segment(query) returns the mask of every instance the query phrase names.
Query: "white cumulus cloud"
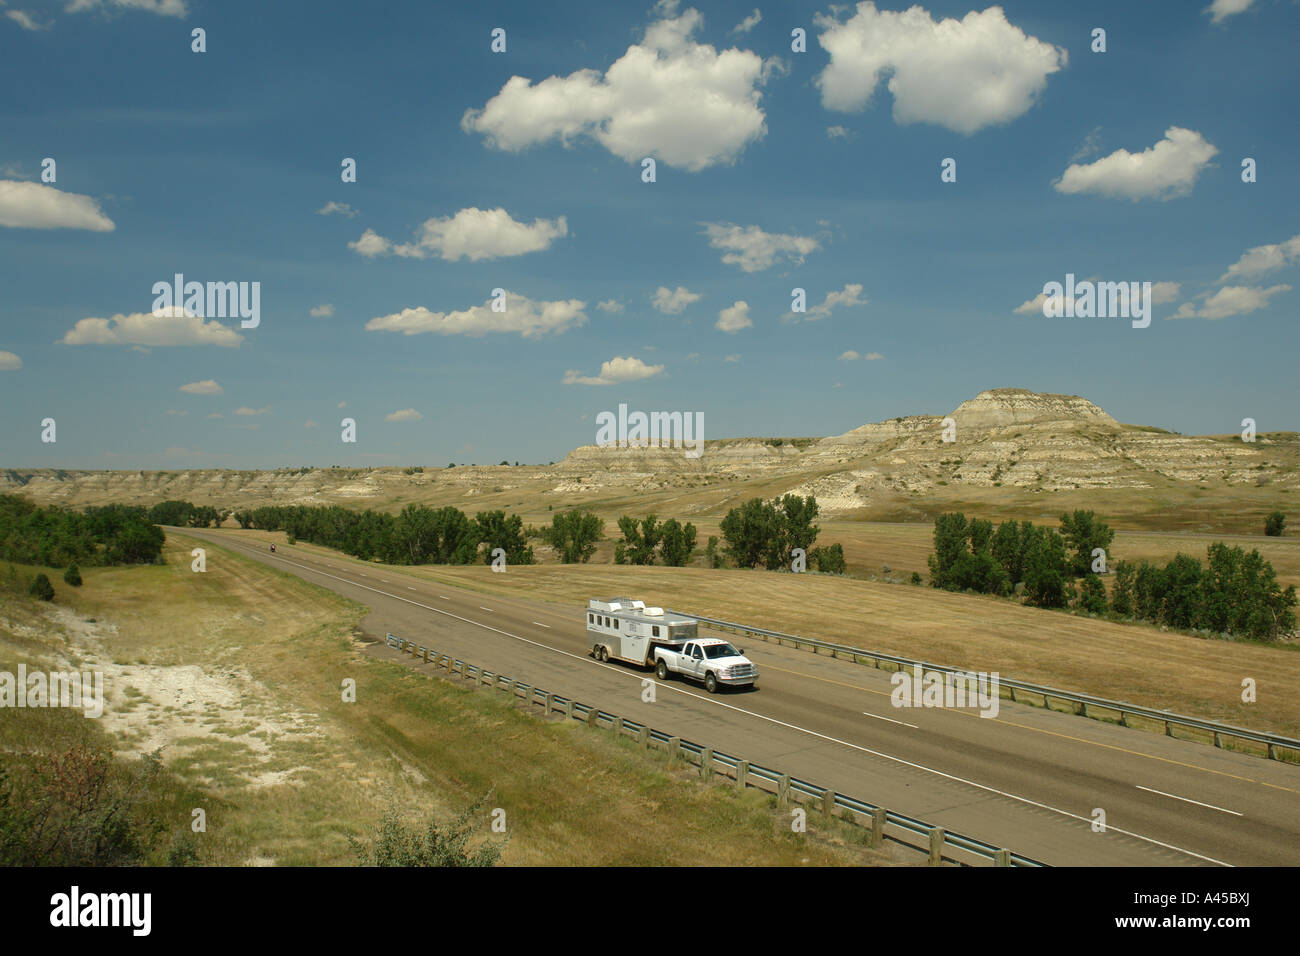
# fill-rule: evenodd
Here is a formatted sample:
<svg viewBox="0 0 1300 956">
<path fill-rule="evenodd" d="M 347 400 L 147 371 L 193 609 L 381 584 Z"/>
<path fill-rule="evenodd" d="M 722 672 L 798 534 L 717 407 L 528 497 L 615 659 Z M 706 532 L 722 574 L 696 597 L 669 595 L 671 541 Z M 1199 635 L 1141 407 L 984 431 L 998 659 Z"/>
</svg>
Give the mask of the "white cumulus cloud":
<svg viewBox="0 0 1300 956">
<path fill-rule="evenodd" d="M 626 382 L 647 379 L 664 373 L 665 365 L 648 365 L 634 357 L 615 357 L 602 363 L 599 374 L 595 376 L 584 376 L 579 370 L 566 370 L 562 383 L 566 385 L 581 385 L 602 386 L 620 384 Z"/>
<path fill-rule="evenodd" d="M 687 288 L 680 286 L 671 291 L 666 287 L 662 286 L 657 289 L 652 298 L 652 304 L 655 309 L 665 314 L 680 314 L 687 306 L 701 298 L 700 294 L 690 292 Z"/>
<path fill-rule="evenodd" d="M 735 49 L 721 51 L 690 39 L 704 19 L 694 8 L 648 25 L 641 43 L 633 45 L 604 72 L 586 68 L 564 76 L 551 76 L 536 83 L 516 74 L 480 109 L 467 110 L 461 121 L 463 130 L 483 135 L 489 146 L 513 152 L 558 138 L 565 145 L 580 137 L 591 137 L 617 157 L 636 163 L 648 155 L 668 165 L 694 171 L 734 161 L 747 145 L 767 133 L 758 89 L 773 68 L 754 52 Z M 661 6 L 659 13 L 673 12 Z"/>
<path fill-rule="evenodd" d="M 1250 249 L 1235 263 L 1228 267 L 1228 271 L 1218 280 L 1221 284 L 1231 278 L 1251 278 L 1300 262 L 1300 234 L 1282 243 L 1261 245 Z"/>
<path fill-rule="evenodd" d="M 471 206 L 450 217 L 432 218 L 424 222 L 415 241 L 411 243 L 394 243 L 368 228 L 358 240 L 347 245 L 365 257 L 390 254 L 410 258 L 424 258 L 435 255 L 447 261 L 457 261 L 464 257 L 474 261 L 521 255 L 549 248 L 554 240 L 567 235 L 567 224 L 564 215 L 555 220 L 535 219 L 531 225 L 514 220 L 503 207 L 485 211 Z"/>
<path fill-rule="evenodd" d="M 351 218 L 355 217 L 359 212 L 349 205 L 351 204 L 331 201 L 317 211 L 317 215 L 329 215 L 336 214 Z"/>
<path fill-rule="evenodd" d="M 1184 303 L 1171 318 L 1178 319 L 1198 317 L 1212 320 L 1250 313 L 1266 307 L 1274 296 L 1292 290 L 1290 285 L 1280 284 L 1267 288 L 1240 286 L 1225 286 L 1206 298 L 1203 305 L 1198 309 L 1191 303 Z"/>
<path fill-rule="evenodd" d="M 819 243 L 815 238 L 788 234 L 775 234 L 766 232 L 756 225 L 744 226 L 727 223 L 703 223 L 712 248 L 724 250 L 723 263 L 738 265 L 744 272 L 755 272 L 769 268 L 780 258 L 802 264 L 806 256 L 819 248 Z"/>
<path fill-rule="evenodd" d="M 174 307 L 159 310 L 158 314 L 148 313 L 116 314 L 110 318 L 89 317 L 81 319 L 59 340 L 59 344 L 72 345 L 192 346 L 209 345 L 227 347 L 238 347 L 244 336 L 214 320 L 207 321 L 182 309 Z"/>
<path fill-rule="evenodd" d="M 433 312 L 423 307 L 405 309 L 400 312 L 374 318 L 366 323 L 365 330 L 400 332 L 406 335 L 429 333 L 477 337 L 490 333 L 519 333 L 525 338 L 538 338 L 548 333 L 560 334 L 572 327 L 585 324 L 587 317 L 584 311 L 586 303 L 580 300 L 536 301 L 506 292 L 507 310 L 495 313 L 491 308 L 491 300 L 464 310 L 448 312 Z"/>
<path fill-rule="evenodd" d="M 1252 6 L 1254 0 L 1214 0 L 1204 12 L 1210 15 L 1214 24 L 1218 24 L 1227 18 L 1244 12 Z"/>
<path fill-rule="evenodd" d="M 1089 164 L 1071 164 L 1055 184 L 1057 191 L 1068 194 L 1091 193 L 1110 198 L 1165 200 L 1189 194 L 1198 175 L 1218 152 L 1217 147 L 1205 140 L 1198 132 L 1178 127 L 1170 127 L 1159 142 L 1140 153 L 1132 153 L 1122 148 Z"/>
<path fill-rule="evenodd" d="M 839 355 L 840 360 L 850 361 L 861 360 L 871 361 L 883 359 L 883 354 L 875 352 L 860 353 L 854 350 L 848 350 Z"/>
<path fill-rule="evenodd" d="M 0 180 L 0 227 L 47 229 L 67 228 L 103 232 L 114 231 L 115 225 L 100 209 L 97 202 L 89 196 L 65 192 L 44 184 L 22 181 Z"/>
<path fill-rule="evenodd" d="M 802 314 L 805 321 L 813 321 L 829 317 L 834 309 L 841 306 L 850 307 L 867 305 L 868 301 L 860 296 L 864 288 L 862 284 L 849 283 L 840 291 L 833 291 L 827 294 L 822 303 L 808 308 L 806 312 Z M 801 314 L 790 312 L 784 318 L 797 317 Z"/>
<path fill-rule="evenodd" d="M 0 351 L 0 370 L 17 370 L 22 368 L 22 362 L 19 356 L 11 352 L 5 351 Z"/>
<path fill-rule="evenodd" d="M 309 315 L 313 317 L 331 317 L 334 313 L 334 308 L 332 304 L 325 303 L 309 309 Z"/>
<path fill-rule="evenodd" d="M 854 113 L 867 107 L 883 76 L 893 98 L 893 119 L 900 124 L 931 123 L 965 134 L 1012 121 L 1028 111 L 1046 87 L 1048 77 L 1068 63 L 1067 51 L 1030 36 L 1008 22 L 1001 7 L 969 12 L 962 20 L 946 19 L 938 22 L 920 5 L 900 12 L 878 10 L 873 2 L 860 2 L 851 18 L 841 23 L 837 16 L 817 15 L 813 20 L 822 31 L 818 39 L 831 58 L 816 80 L 825 109 Z"/>
<path fill-rule="evenodd" d="M 417 421 L 422 420 L 423 415 L 411 407 L 406 409 L 398 410 L 385 416 L 385 422 L 396 422 Z"/>
<path fill-rule="evenodd" d="M 752 322 L 749 317 L 749 306 L 744 300 L 736 302 L 731 306 L 721 310 L 715 327 L 723 332 L 734 333 L 752 326 Z"/>
</svg>

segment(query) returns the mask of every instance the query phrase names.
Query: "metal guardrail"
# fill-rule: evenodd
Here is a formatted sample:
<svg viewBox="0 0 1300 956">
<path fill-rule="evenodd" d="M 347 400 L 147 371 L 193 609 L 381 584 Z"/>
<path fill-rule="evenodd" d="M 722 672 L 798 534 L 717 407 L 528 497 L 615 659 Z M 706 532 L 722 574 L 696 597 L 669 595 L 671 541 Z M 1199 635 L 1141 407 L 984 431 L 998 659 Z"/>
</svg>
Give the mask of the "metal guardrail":
<svg viewBox="0 0 1300 956">
<path fill-rule="evenodd" d="M 1226 737 L 1263 744 L 1266 759 L 1277 759 L 1276 749 L 1287 749 L 1300 757 L 1300 740 L 1266 732 L 1261 732 L 1142 706 L 1000 677 L 998 686 L 1009 689 L 1009 699 L 1018 702 L 1017 691 L 1043 697 L 1045 707 L 1050 707 L 1049 701 L 1053 699 L 1073 704 L 1077 715 L 1089 717 L 1088 707 L 1119 713 L 1119 725 L 1127 726 L 1130 715 L 1163 723 L 1166 736 L 1173 736 L 1172 727 L 1179 726 L 1211 733 L 1215 747 L 1222 747 L 1222 738 Z M 850 655 L 857 664 L 860 658 L 869 659 L 878 669 L 883 662 L 896 665 L 895 669 L 920 667 L 922 671 L 949 675 L 968 674 L 970 670 L 925 662 L 836 643 L 705 617 L 689 612 L 669 610 L 671 614 L 681 614 L 714 628 L 755 635 L 764 639 L 775 639 L 782 645 L 788 641 L 794 645 L 829 650 L 835 656 Z"/>
<path fill-rule="evenodd" d="M 670 762 L 681 759 L 700 766 L 701 776 L 707 780 L 716 772 L 733 779 L 739 792 L 750 786 L 774 794 L 781 807 L 792 801 L 816 804 L 827 818 L 835 816 L 870 827 L 873 848 L 886 838 L 928 853 L 931 866 L 946 862 L 969 865 L 967 861 L 947 854 L 954 850 L 995 866 L 1042 867 L 1048 865 L 1010 850 L 959 834 L 762 766 L 665 733 L 635 721 L 489 671 L 388 632 L 385 643 L 454 675 L 504 690 L 530 704 L 542 704 L 545 715 L 561 711 L 567 718 L 583 721 L 592 727 L 610 727 L 618 737 L 635 737 L 643 748 L 655 747 L 667 750 Z"/>
</svg>

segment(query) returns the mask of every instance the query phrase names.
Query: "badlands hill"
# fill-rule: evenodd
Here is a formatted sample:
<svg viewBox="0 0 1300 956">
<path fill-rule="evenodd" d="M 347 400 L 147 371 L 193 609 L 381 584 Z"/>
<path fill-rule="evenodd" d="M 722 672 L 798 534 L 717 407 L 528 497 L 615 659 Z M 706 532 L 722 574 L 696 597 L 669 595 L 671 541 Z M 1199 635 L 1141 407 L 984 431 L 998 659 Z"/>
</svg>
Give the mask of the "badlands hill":
<svg viewBox="0 0 1300 956">
<path fill-rule="evenodd" d="M 841 435 L 822 438 L 743 438 L 706 441 L 702 457 L 691 459 L 675 448 L 581 446 L 552 466 L 424 468 L 143 471 L 0 470 L 0 492 L 21 492 L 36 502 L 78 505 L 118 502 L 150 504 L 173 497 L 233 509 L 268 504 L 324 504 L 395 509 L 411 503 L 452 504 L 469 512 L 501 507 L 544 519 L 548 510 L 582 505 L 607 515 L 655 511 L 663 516 L 718 517 L 744 498 L 792 493 L 816 495 L 824 515 L 877 520 L 922 520 L 951 506 L 994 516 L 1056 515 L 1065 507 L 1092 507 L 1129 525 L 1214 530 L 1257 527 L 1262 514 L 1277 507 L 1288 512 L 1300 478 L 1300 437 L 1295 433 L 1261 433 L 1253 444 L 1235 436 L 1185 436 L 1150 427 L 1122 424 L 1085 398 L 1001 387 L 981 393 L 945 415 L 918 415 L 863 425 Z"/>
</svg>

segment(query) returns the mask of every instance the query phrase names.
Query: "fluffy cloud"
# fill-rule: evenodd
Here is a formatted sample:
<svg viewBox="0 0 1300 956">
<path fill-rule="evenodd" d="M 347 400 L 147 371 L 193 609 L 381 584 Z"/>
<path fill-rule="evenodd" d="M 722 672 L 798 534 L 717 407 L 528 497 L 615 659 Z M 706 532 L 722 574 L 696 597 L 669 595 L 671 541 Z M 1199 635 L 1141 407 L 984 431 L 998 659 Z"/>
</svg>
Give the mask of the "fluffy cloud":
<svg viewBox="0 0 1300 956">
<path fill-rule="evenodd" d="M 313 317 L 329 317 L 334 315 L 334 307 L 328 303 L 313 307 L 309 311 L 309 315 Z"/>
<path fill-rule="evenodd" d="M 841 125 L 834 125 L 827 128 L 826 132 L 829 139 L 847 139 L 849 136 L 849 130 L 845 127 Z"/>
<path fill-rule="evenodd" d="M 609 313 L 622 313 L 626 309 L 622 302 L 612 299 L 597 302 L 596 309 Z"/>
<path fill-rule="evenodd" d="M 1151 304 L 1165 304 L 1175 300 L 1178 296 L 1181 287 L 1179 283 L 1169 282 L 1153 282 L 1151 290 Z M 1017 314 L 1032 314 L 1043 315 L 1043 307 L 1047 299 L 1046 294 L 1041 292 L 1034 297 L 1024 302 L 1013 311 Z M 1082 295 L 1080 291 L 1076 297 L 1076 304 Z M 1094 278 L 1085 281 L 1099 281 Z"/>
<path fill-rule="evenodd" d="M 680 314 L 687 306 L 701 298 L 700 294 L 693 293 L 684 287 L 679 286 L 671 292 L 667 287 L 662 286 L 657 289 L 652 298 L 652 304 L 655 309 L 665 314 Z"/>
<path fill-rule="evenodd" d="M 0 351 L 0 370 L 17 370 L 22 368 L 22 362 L 19 356 L 13 353 L 5 351 Z"/>
<path fill-rule="evenodd" d="M 745 301 L 736 301 L 733 306 L 722 309 L 719 314 L 715 327 L 723 332 L 734 333 L 749 327 L 753 324 L 748 315 L 749 307 Z"/>
<path fill-rule="evenodd" d="M 690 37 L 702 24 L 702 16 L 692 8 L 675 17 L 651 23 L 640 44 L 633 45 L 604 72 L 584 68 L 565 77 L 552 76 L 537 83 L 515 75 L 480 109 L 467 110 L 460 123 L 465 131 L 483 135 L 488 146 L 513 152 L 558 138 L 564 144 L 583 136 L 593 138 L 614 155 L 631 162 L 650 155 L 669 165 L 693 171 L 733 161 L 745 147 L 767 133 L 758 89 L 772 69 L 755 52 L 732 49 L 718 52 L 713 46 L 694 42 Z"/>
<path fill-rule="evenodd" d="M 883 354 L 874 352 L 860 353 L 854 350 L 847 350 L 840 355 L 838 359 L 847 361 L 862 360 L 871 361 L 883 359 Z"/>
<path fill-rule="evenodd" d="M 1184 303 L 1171 318 L 1180 319 L 1197 317 L 1212 320 L 1250 313 L 1266 307 L 1273 296 L 1292 290 L 1290 285 L 1280 284 L 1267 288 L 1236 286 L 1225 286 L 1206 298 L 1203 305 L 1198 309 L 1190 303 Z"/>
<path fill-rule="evenodd" d="M 371 319 L 365 325 L 366 331 L 389 331 L 412 335 L 428 333 L 477 337 L 490 333 L 519 333 L 525 338 L 538 338 L 548 333 L 560 334 L 572 327 L 585 324 L 587 317 L 584 311 L 586 303 L 580 300 L 534 301 L 522 296 L 506 293 L 507 309 L 503 312 L 492 312 L 491 301 L 464 310 L 445 313 L 432 311 L 421 307 Z"/>
<path fill-rule="evenodd" d="M 89 196 L 64 192 L 51 186 L 32 182 L 0 180 L 0 226 L 15 228 L 55 229 L 66 228 L 103 232 L 114 231 L 115 225 L 100 209 L 96 201 Z"/>
<path fill-rule="evenodd" d="M 17 23 L 24 29 L 31 31 L 37 31 L 48 28 L 48 24 L 45 26 L 40 25 L 29 13 L 19 10 L 11 10 L 5 12 L 5 16 Z"/>
<path fill-rule="evenodd" d="M 245 406 L 236 409 L 234 412 L 235 415 L 244 416 L 253 416 L 265 414 L 269 414 L 271 410 L 270 407 L 264 407 L 259 409 L 255 409 L 250 407 Z"/>
<path fill-rule="evenodd" d="M 504 208 L 485 210 L 472 207 L 461 210 L 451 217 L 433 218 L 425 221 L 416 242 L 396 244 L 369 229 L 356 241 L 347 245 L 366 257 L 391 254 L 403 257 L 424 258 L 434 255 L 448 261 L 457 261 L 463 257 L 473 261 L 520 255 L 547 249 L 555 239 L 567 236 L 567 224 L 564 215 L 555 220 L 535 219 L 531 225 L 514 220 Z"/>
<path fill-rule="evenodd" d="M 90 317 L 81 319 L 59 340 L 59 344 L 72 345 L 192 346 L 207 345 L 227 347 L 238 347 L 244 336 L 214 320 L 209 321 L 178 308 L 160 309 L 158 314 L 150 313 L 117 314 L 109 318 Z"/>
<path fill-rule="evenodd" d="M 347 203 L 342 203 L 331 201 L 317 211 L 317 215 L 327 215 L 336 214 L 351 218 L 355 217 L 359 212 L 354 209 Z"/>
<path fill-rule="evenodd" d="M 1243 279 L 1256 277 L 1265 273 L 1294 264 L 1300 260 L 1300 234 L 1282 243 L 1264 245 L 1251 248 L 1235 263 L 1228 267 L 1228 271 L 1217 281 L 1221 283 L 1231 278 Z"/>
<path fill-rule="evenodd" d="M 1214 24 L 1218 24 L 1227 18 L 1244 12 L 1252 6 L 1254 0 L 1214 0 L 1204 12 L 1210 15 Z"/>
<path fill-rule="evenodd" d="M 219 395 L 224 394 L 223 388 L 214 380 L 204 380 L 186 384 L 179 387 L 180 391 L 190 394 L 203 395 Z"/>
<path fill-rule="evenodd" d="M 406 409 L 398 410 L 385 416 L 385 422 L 395 422 L 418 421 L 423 419 L 423 415 L 411 407 Z"/>
<path fill-rule="evenodd" d="M 598 376 L 583 376 L 578 370 L 566 370 L 563 380 L 564 385 L 582 385 L 601 386 L 612 385 L 651 378 L 664 372 L 665 365 L 647 365 L 635 357 L 615 357 L 602 363 Z"/>
<path fill-rule="evenodd" d="M 785 234 L 766 233 L 757 225 L 743 226 L 726 223 L 704 223 L 711 247 L 726 251 L 722 259 L 724 263 L 738 265 L 744 272 L 755 272 L 769 268 L 780 258 L 787 258 L 801 265 L 806 256 L 820 247 L 816 238 Z"/>
<path fill-rule="evenodd" d="M 818 15 L 813 19 L 822 32 L 818 39 L 831 61 L 816 79 L 824 108 L 854 113 L 867 107 L 882 77 L 888 75 L 887 87 L 893 98 L 893 117 L 900 124 L 921 122 L 936 124 L 964 134 L 1012 121 L 1029 110 L 1046 86 L 1048 76 L 1067 65 L 1067 51 L 1029 36 L 1007 21 L 1001 7 L 969 12 L 962 20 L 948 19 L 937 22 L 919 5 L 902 12 L 878 11 L 873 2 L 860 2 L 853 16 L 841 24 L 836 16 Z"/>
<path fill-rule="evenodd" d="M 821 304 L 808 308 L 806 312 L 802 314 L 804 321 L 813 321 L 828 317 L 832 314 L 833 309 L 840 306 L 865 306 L 869 301 L 861 297 L 864 286 L 860 284 L 851 283 L 845 285 L 844 290 L 829 292 Z M 801 314 L 790 312 L 785 317 L 798 319 Z"/>
<path fill-rule="evenodd" d="M 1070 194 L 1093 193 L 1110 198 L 1145 199 L 1165 200 L 1189 194 L 1200 172 L 1218 152 L 1217 147 L 1205 140 L 1198 132 L 1178 127 L 1169 127 L 1162 140 L 1143 152 L 1134 154 L 1122 148 L 1090 164 L 1071 164 L 1054 185 L 1059 192 Z"/>
</svg>

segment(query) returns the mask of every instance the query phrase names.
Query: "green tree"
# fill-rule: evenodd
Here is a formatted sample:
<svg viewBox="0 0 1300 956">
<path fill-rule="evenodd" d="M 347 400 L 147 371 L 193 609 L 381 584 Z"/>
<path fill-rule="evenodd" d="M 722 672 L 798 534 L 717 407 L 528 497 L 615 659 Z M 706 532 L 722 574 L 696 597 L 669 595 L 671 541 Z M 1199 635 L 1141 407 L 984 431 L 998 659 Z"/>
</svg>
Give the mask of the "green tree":
<svg viewBox="0 0 1300 956">
<path fill-rule="evenodd" d="M 595 552 L 597 542 L 604 537 L 604 522 L 591 512 L 573 509 L 567 512 L 553 514 L 551 527 L 542 530 L 542 539 L 559 553 L 563 563 L 587 562 Z"/>
<path fill-rule="evenodd" d="M 1132 564 L 1126 561 L 1121 561 L 1114 568 L 1115 578 L 1111 598 L 1111 606 L 1116 615 L 1129 618 L 1134 612 L 1134 581 L 1136 570 Z"/>
<path fill-rule="evenodd" d="M 75 587 L 82 587 L 83 581 L 77 564 L 74 560 L 68 567 L 63 577 L 64 581 L 69 585 Z"/>
<path fill-rule="evenodd" d="M 484 563 L 491 564 L 493 550 L 497 548 L 505 549 L 507 564 L 534 564 L 534 557 L 532 548 L 528 546 L 521 516 L 516 515 L 506 516 L 502 510 L 478 513 L 475 518 L 478 539 L 487 545 L 484 554 Z"/>
<path fill-rule="evenodd" d="M 1269 536 L 1281 536 L 1285 525 L 1285 516 L 1283 512 L 1279 511 L 1273 511 L 1266 517 L 1265 526 L 1265 534 Z"/>
<path fill-rule="evenodd" d="M 842 545 L 838 543 L 834 543 L 828 546 L 814 548 L 809 555 L 810 561 L 815 564 L 818 571 L 825 573 L 844 574 L 846 570 L 846 565 Z"/>
<path fill-rule="evenodd" d="M 29 593 L 33 596 L 41 600 L 48 601 L 52 601 L 55 595 L 52 585 L 48 577 L 45 573 L 41 572 L 36 575 L 29 589 Z"/>
<path fill-rule="evenodd" d="M 722 556 L 718 551 L 718 546 L 719 540 L 718 536 L 709 536 L 705 551 L 706 566 L 712 569 L 716 569 L 720 567 L 722 563 Z"/>
<path fill-rule="evenodd" d="M 1029 603 L 1035 606 L 1049 608 L 1065 607 L 1068 603 L 1070 590 L 1067 586 L 1068 567 L 1065 543 L 1061 535 L 1052 529 L 1039 528 L 1033 536 L 1027 550 L 1024 580 L 1026 597 Z"/>
<path fill-rule="evenodd" d="M 1094 550 L 1101 549 L 1109 554 L 1109 549 L 1114 537 L 1114 531 L 1098 519 L 1093 511 L 1076 510 L 1072 513 L 1066 513 L 1061 516 L 1061 533 L 1070 552 L 1068 565 L 1070 572 L 1076 577 L 1083 577 L 1091 572 Z"/>
<path fill-rule="evenodd" d="M 1202 592 L 1203 570 L 1199 561 L 1190 556 L 1179 554 L 1171 560 L 1162 573 L 1164 597 L 1160 619 L 1169 626 L 1185 629 L 1195 627 L 1201 619 L 1204 607 L 1204 596 Z"/>
<path fill-rule="evenodd" d="M 689 563 L 695 550 L 697 530 L 693 524 L 688 522 L 683 526 L 674 517 L 664 521 L 660 529 L 661 541 L 661 552 L 664 564 L 673 567 L 683 567 Z"/>
<path fill-rule="evenodd" d="M 1082 579 L 1078 603 L 1078 607 L 1091 614 L 1104 615 L 1108 609 L 1107 597 L 1105 586 L 1097 574 L 1088 574 Z"/>
</svg>

